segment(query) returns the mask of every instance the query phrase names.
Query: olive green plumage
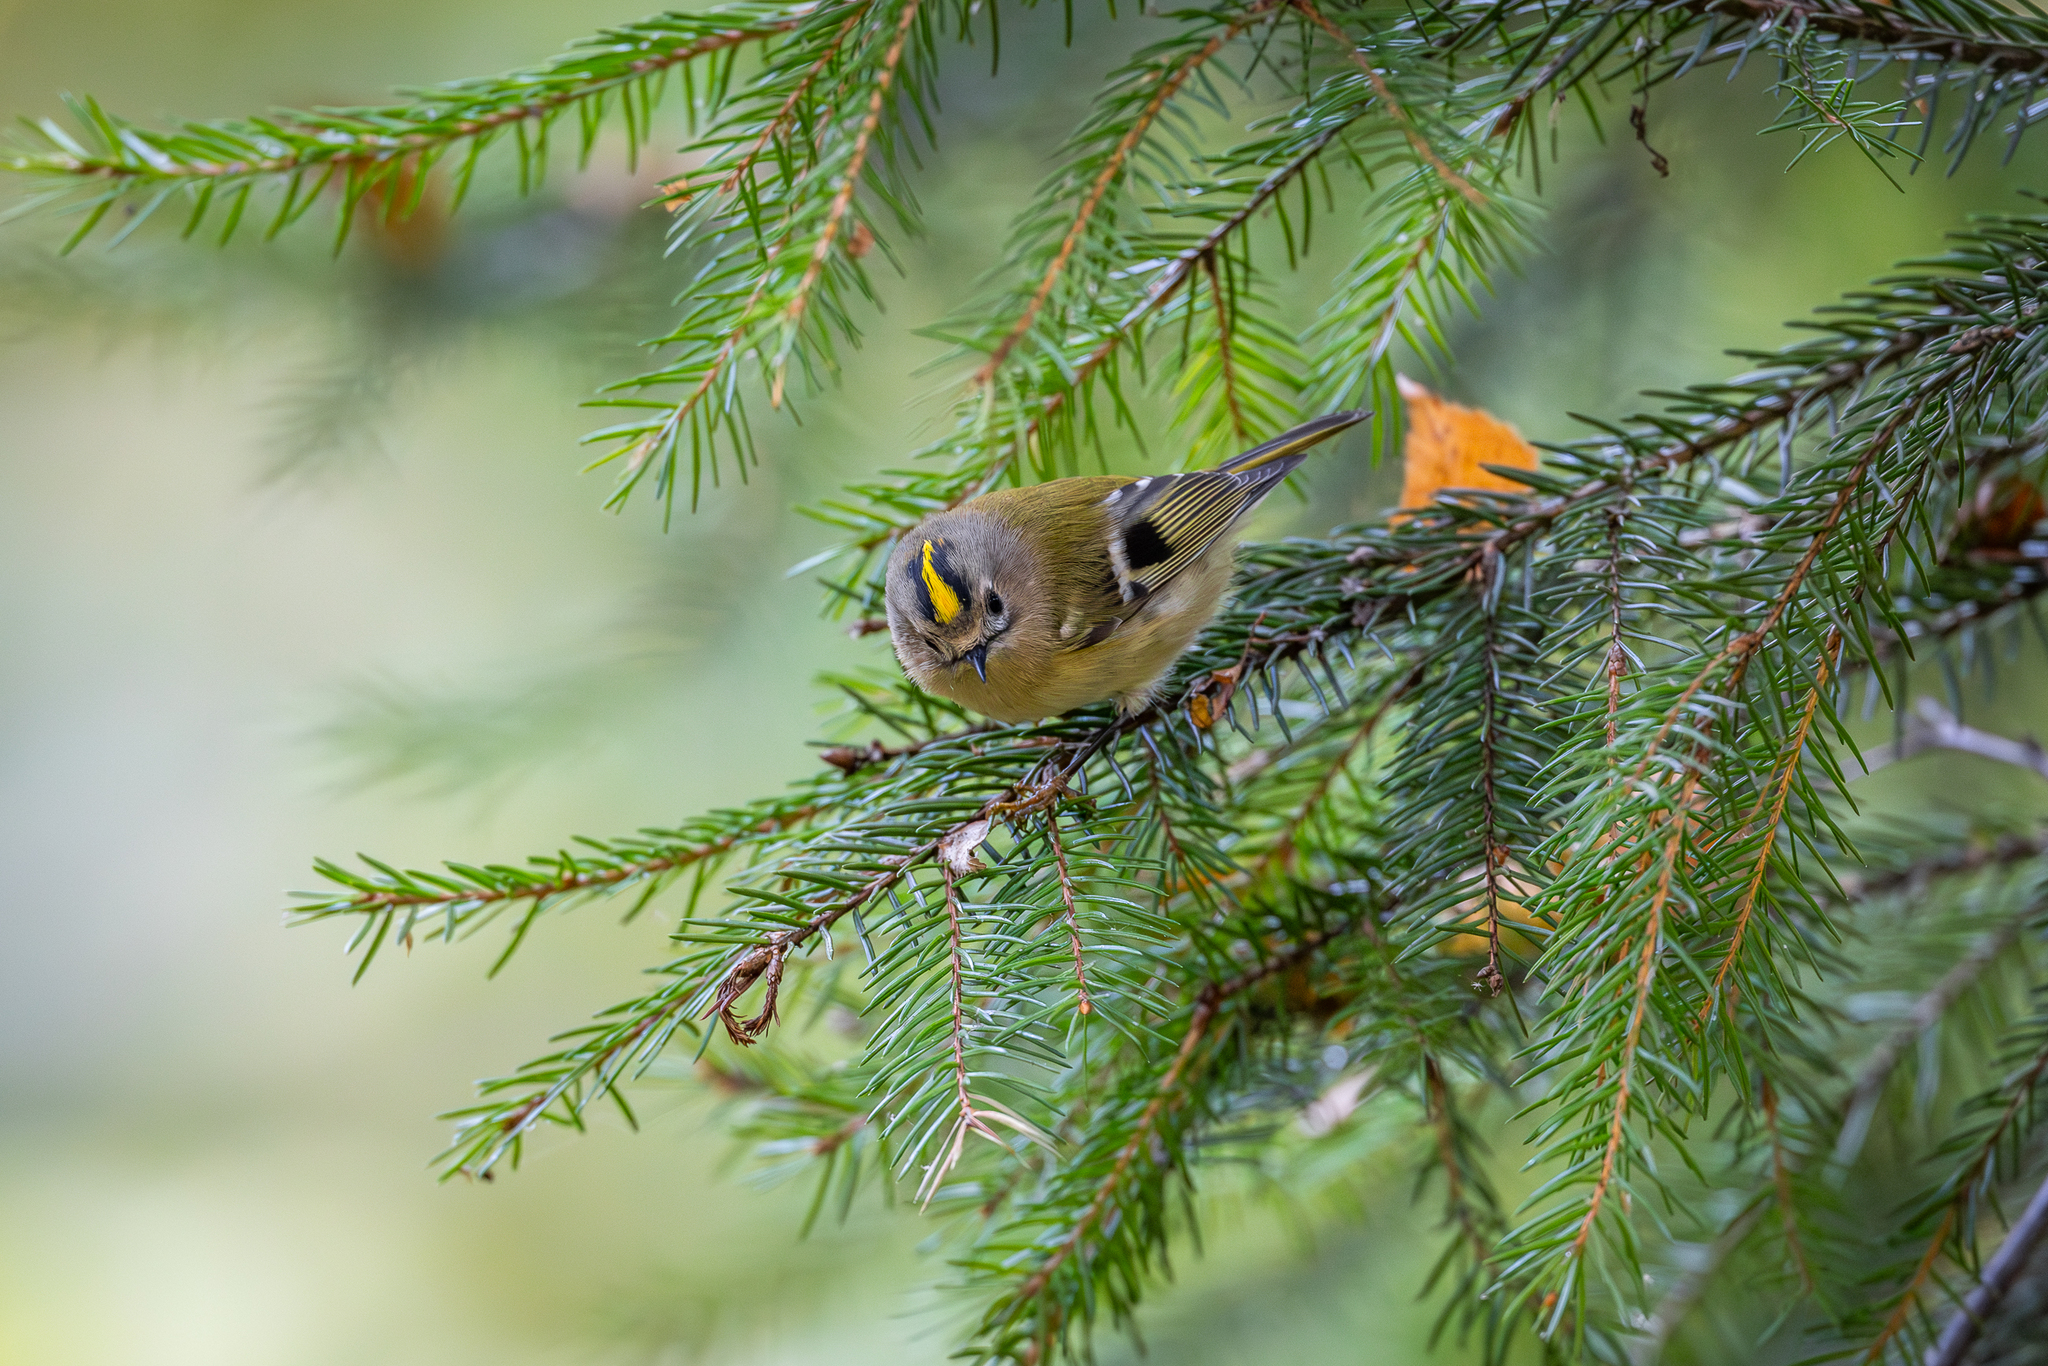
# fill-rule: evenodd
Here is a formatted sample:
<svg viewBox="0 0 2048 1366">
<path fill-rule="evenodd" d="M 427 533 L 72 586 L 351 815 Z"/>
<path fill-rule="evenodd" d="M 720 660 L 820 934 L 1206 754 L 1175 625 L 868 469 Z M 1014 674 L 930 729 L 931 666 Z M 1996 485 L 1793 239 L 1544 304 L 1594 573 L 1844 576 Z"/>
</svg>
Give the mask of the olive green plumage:
<svg viewBox="0 0 2048 1366">
<path fill-rule="evenodd" d="M 1004 723 L 1028 722 L 1112 698 L 1126 714 L 1143 709 L 1167 671 L 1221 606 L 1233 570 L 1233 532 L 1242 518 L 1299 465 L 1310 447 L 1370 415 L 1352 410 L 1318 418 L 1212 470 L 1161 476 L 1089 476 L 996 491 L 925 519 L 901 538 L 887 567 L 886 604 L 895 650 L 908 675 L 922 687 Z"/>
</svg>

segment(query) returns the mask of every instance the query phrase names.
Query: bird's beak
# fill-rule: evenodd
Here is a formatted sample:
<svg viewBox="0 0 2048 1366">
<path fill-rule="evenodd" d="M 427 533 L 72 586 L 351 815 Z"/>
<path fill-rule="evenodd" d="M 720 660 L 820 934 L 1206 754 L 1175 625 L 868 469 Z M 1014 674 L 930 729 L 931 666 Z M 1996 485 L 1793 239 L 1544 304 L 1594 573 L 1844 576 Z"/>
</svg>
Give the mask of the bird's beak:
<svg viewBox="0 0 2048 1366">
<path fill-rule="evenodd" d="M 985 685 L 986 681 L 986 662 L 987 644 L 983 643 L 967 651 L 964 656 L 974 667 L 978 677 Z"/>
</svg>

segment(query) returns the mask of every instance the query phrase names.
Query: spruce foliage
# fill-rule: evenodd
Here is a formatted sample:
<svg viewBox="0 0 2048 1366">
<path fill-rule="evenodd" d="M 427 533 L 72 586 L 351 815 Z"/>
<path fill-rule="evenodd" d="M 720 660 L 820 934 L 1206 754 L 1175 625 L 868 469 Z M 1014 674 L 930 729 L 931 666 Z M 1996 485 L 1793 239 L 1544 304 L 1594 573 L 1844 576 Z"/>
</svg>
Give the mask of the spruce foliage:
<svg viewBox="0 0 2048 1366">
<path fill-rule="evenodd" d="M 2048 1224 L 2036 1127 L 2048 1110 L 2048 987 L 2035 962 L 2048 911 L 2043 833 L 1860 823 L 1843 793 L 1860 760 L 1848 724 L 1881 705 L 1906 724 L 1910 662 L 1936 657 L 1960 680 L 2037 620 L 2048 546 L 2033 536 L 2048 447 L 2048 216 L 1988 219 L 1807 321 L 1805 339 L 1550 450 L 1522 493 L 1458 495 L 1411 514 L 1245 551 L 1237 594 L 1150 711 L 991 728 L 887 674 L 829 680 L 847 703 L 817 774 L 776 796 L 505 865 L 320 864 L 296 918 L 352 926 L 361 974 L 390 946 L 501 930 L 501 964 L 553 917 L 608 898 L 676 919 L 675 950 L 639 996 L 602 1012 L 459 1110 L 445 1171 L 487 1177 L 600 1105 L 631 1115 L 631 1083 L 665 1055 L 694 1058 L 751 1098 L 738 1127 L 772 1169 L 814 1183 L 813 1218 L 892 1194 L 943 1224 L 966 1361 L 1085 1360 L 1098 1330 L 1131 1326 L 1226 1160 L 1312 1173 L 1390 1150 L 1410 1159 L 1445 1218 L 1435 1277 L 1448 1329 L 1496 1358 L 1620 1361 L 1799 1332 L 1815 1359 L 1958 1362 L 2029 1331 L 2017 1305 L 2043 1281 L 2027 1256 Z M 1449 320 L 1530 249 L 1555 119 L 1567 104 L 1647 140 L 1645 105 L 1663 84 L 1763 62 L 1777 71 L 1789 160 L 1847 141 L 1888 175 L 2009 151 L 2048 106 L 2048 17 L 1973 0 L 1368 4 L 1238 0 L 1180 10 L 1105 85 L 1014 228 L 982 292 L 938 324 L 960 379 L 937 441 L 812 510 L 835 540 L 817 559 L 832 613 L 873 618 L 880 556 L 919 517 L 995 486 L 1070 474 L 1110 442 L 1150 440 L 1200 464 L 1334 406 L 1374 406 L 1382 446 L 1396 435 L 1395 352 L 1440 354 Z M 917 151 L 946 132 L 934 82 L 943 63 L 999 60 L 1002 24 L 1061 25 L 1050 7 L 961 0 L 812 0 L 663 15 L 601 34 L 532 70 L 409 93 L 396 104 L 151 129 L 80 101 L 73 124 L 38 123 L 0 162 L 30 182 L 24 208 L 76 215 L 73 242 L 168 211 L 215 240 L 325 216 L 340 243 L 366 201 L 402 215 L 437 171 L 461 194 L 492 144 L 510 145 L 522 187 L 616 120 L 642 145 L 664 100 L 688 125 L 691 170 L 663 188 L 674 248 L 696 271 L 649 370 L 605 395 L 621 419 L 592 434 L 618 503 L 689 501 L 755 462 L 750 412 L 819 400 L 869 315 L 873 269 L 911 249 Z M 1276 322 L 1271 282 L 1311 250 L 1349 255 L 1317 326 L 1302 337 Z M 830 1005 L 861 1015 L 865 1042 L 834 1058 L 807 1028 Z M 1138 394 L 1171 395 L 1172 435 L 1138 432 Z M 1364 221 L 1332 221 L 1330 184 L 1363 186 Z M 1500 1155 L 1522 1155 L 1529 1193 L 1499 1194 Z"/>
</svg>

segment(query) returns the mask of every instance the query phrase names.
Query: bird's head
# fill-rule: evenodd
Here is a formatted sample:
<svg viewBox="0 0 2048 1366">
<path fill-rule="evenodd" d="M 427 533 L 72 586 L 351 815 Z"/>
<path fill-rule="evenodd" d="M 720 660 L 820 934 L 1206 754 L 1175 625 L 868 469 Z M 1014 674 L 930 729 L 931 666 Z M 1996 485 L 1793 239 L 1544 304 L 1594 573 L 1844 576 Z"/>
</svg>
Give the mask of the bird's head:
<svg viewBox="0 0 2048 1366">
<path fill-rule="evenodd" d="M 1006 639 L 1032 592 L 1028 555 L 1014 531 L 1002 522 L 969 508 L 930 519 L 901 541 L 891 559 L 886 591 L 890 628 L 906 666 L 920 666 L 925 673 L 947 669 L 970 669 L 986 683 L 992 651 L 1000 658 Z"/>
</svg>

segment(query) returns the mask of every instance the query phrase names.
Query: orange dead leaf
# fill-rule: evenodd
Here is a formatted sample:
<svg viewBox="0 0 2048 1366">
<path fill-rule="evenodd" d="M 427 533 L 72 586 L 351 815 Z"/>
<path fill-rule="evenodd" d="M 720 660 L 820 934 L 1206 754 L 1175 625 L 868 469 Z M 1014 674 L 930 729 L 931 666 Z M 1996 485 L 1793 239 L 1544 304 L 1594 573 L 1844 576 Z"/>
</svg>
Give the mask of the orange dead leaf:
<svg viewBox="0 0 2048 1366">
<path fill-rule="evenodd" d="M 1482 892 L 1445 911 L 1439 918 L 1444 923 L 1473 926 L 1470 931 L 1447 936 L 1437 946 L 1438 951 L 1447 955 L 1463 957 L 1486 953 L 1490 946 L 1486 931 L 1487 909 L 1485 896 Z M 1503 925 L 1513 924 L 1548 929 L 1522 902 L 1497 894 L 1495 904 Z M 1504 928 L 1501 942 L 1511 953 L 1533 958 L 1542 946 L 1529 936 Z M 1497 887 L 1518 898 L 1534 897 L 1535 889 L 1516 880 L 1511 874 L 1517 870 L 1511 862 Z M 1483 878 L 1483 868 L 1476 868 L 1467 873 L 1467 881 L 1477 885 Z"/>
<path fill-rule="evenodd" d="M 1403 452 L 1404 480 L 1400 506 L 1405 509 L 1427 508 L 1441 492 L 1451 490 L 1524 491 L 1525 486 L 1483 468 L 1490 465 L 1526 469 L 1537 468 L 1538 453 L 1509 425 L 1483 411 L 1450 402 L 1407 376 L 1397 376 L 1397 388 L 1406 405 L 1407 429 Z"/>
<path fill-rule="evenodd" d="M 2016 474 L 1994 481 L 1987 481 L 1980 485 L 1973 503 L 1959 516 L 1958 543 L 1967 548 L 2012 550 L 2033 536 L 2035 525 L 2048 515 L 2048 505 L 2038 487 Z"/>
</svg>

